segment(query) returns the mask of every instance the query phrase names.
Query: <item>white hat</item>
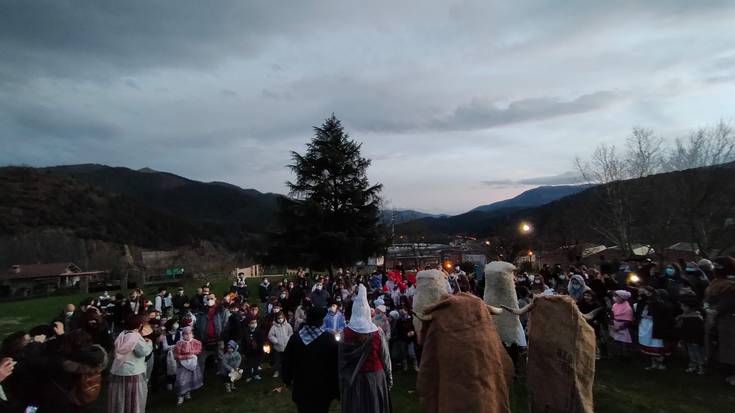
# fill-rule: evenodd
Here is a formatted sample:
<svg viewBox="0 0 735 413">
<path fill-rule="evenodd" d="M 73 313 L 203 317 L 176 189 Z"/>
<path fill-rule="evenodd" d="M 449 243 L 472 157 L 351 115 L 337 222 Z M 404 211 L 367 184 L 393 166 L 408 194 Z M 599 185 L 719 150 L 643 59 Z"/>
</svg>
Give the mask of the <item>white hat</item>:
<svg viewBox="0 0 735 413">
<path fill-rule="evenodd" d="M 376 305 L 376 310 L 378 310 L 382 312 L 383 313 L 385 313 L 387 309 L 388 308 L 384 305 L 378 305 L 377 307 Z"/>
<path fill-rule="evenodd" d="M 357 296 L 353 302 L 351 317 L 347 326 L 351 330 L 358 333 L 365 334 L 371 333 L 377 331 L 378 327 L 372 322 L 370 308 L 367 299 L 367 292 L 364 286 L 361 283 L 358 287 L 358 292 Z"/>
</svg>

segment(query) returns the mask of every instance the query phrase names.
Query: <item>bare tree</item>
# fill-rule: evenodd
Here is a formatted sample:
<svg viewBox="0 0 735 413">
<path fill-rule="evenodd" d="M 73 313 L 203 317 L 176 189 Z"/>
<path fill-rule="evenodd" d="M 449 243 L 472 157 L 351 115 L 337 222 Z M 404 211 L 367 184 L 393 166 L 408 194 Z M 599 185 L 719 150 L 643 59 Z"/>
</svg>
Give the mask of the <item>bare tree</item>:
<svg viewBox="0 0 735 413">
<path fill-rule="evenodd" d="M 616 245 L 627 253 L 632 252 L 630 233 L 631 218 L 627 188 L 622 182 L 630 176 L 626 161 L 619 156 L 614 145 L 608 145 L 602 144 L 596 148 L 589 161 L 583 161 L 578 157 L 576 161 L 576 166 L 584 181 L 599 185 L 599 187 L 592 189 L 604 206 L 603 210 L 589 212 L 594 214 L 591 219 L 593 229 L 605 238 Z"/>
<path fill-rule="evenodd" d="M 666 170 L 673 171 L 723 164 L 735 160 L 735 134 L 731 125 L 723 120 L 711 127 L 704 127 L 694 130 L 685 138 L 677 138 L 674 147 L 669 153 L 666 162 Z"/>
<path fill-rule="evenodd" d="M 625 176 L 632 178 L 639 178 L 658 173 L 662 170 L 663 165 L 663 139 L 654 135 L 653 130 L 635 127 L 626 142 Z"/>
</svg>

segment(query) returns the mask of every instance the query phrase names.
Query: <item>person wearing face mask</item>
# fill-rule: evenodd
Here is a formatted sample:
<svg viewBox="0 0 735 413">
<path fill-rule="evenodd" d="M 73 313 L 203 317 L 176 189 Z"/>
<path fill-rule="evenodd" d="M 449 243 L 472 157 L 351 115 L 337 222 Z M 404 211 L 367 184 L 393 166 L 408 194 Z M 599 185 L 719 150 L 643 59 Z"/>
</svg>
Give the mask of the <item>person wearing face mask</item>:
<svg viewBox="0 0 735 413">
<path fill-rule="evenodd" d="M 669 294 L 666 289 L 655 289 L 647 286 L 638 290 L 641 298 L 636 308 L 636 317 L 639 321 L 638 330 L 638 339 L 641 352 L 651 358 L 651 365 L 644 369 L 648 370 L 666 370 L 665 358 L 670 355 L 675 344 L 674 336 L 676 309 L 670 299 Z"/>
<path fill-rule="evenodd" d="M 282 312 L 276 314 L 275 320 L 268 333 L 268 339 L 271 344 L 272 352 L 271 351 L 272 363 L 272 367 L 274 371 L 273 376 L 275 378 L 279 377 L 283 353 L 290 338 L 293 333 L 293 329 L 290 324 L 286 320 L 285 316 Z"/>
<path fill-rule="evenodd" d="M 259 297 L 261 302 L 265 303 L 269 301 L 272 295 L 272 288 L 269 281 L 266 277 L 263 277 L 261 282 L 258 287 Z"/>
<path fill-rule="evenodd" d="M 277 301 L 279 305 L 284 313 L 288 313 L 290 311 L 294 311 L 296 307 L 291 307 L 290 305 L 289 294 L 288 292 L 285 288 L 280 291 Z"/>
<path fill-rule="evenodd" d="M 204 373 L 207 357 L 218 357 L 218 349 L 228 320 L 229 314 L 225 306 L 217 304 L 216 296 L 210 293 L 205 300 L 205 307 L 201 308 L 195 315 L 196 319 L 193 327 L 194 337 L 202 343 L 203 349 L 202 353 L 198 358 L 202 373 Z"/>
<path fill-rule="evenodd" d="M 681 266 L 677 263 L 672 262 L 672 263 L 667 264 L 663 271 L 662 276 L 658 278 L 658 283 L 654 284 L 656 289 L 665 289 L 668 293 L 670 297 L 675 298 L 679 296 L 682 285 L 682 273 Z"/>
<path fill-rule="evenodd" d="M 587 287 L 584 280 L 582 276 L 578 274 L 573 274 L 568 284 L 567 290 L 569 295 L 575 302 L 579 302 L 581 299 L 583 294 Z"/>
<path fill-rule="evenodd" d="M 315 285 L 315 287 L 310 296 L 312 304 L 315 307 L 326 308 L 330 300 L 330 295 L 324 288 L 323 284 L 320 282 Z"/>
<path fill-rule="evenodd" d="M 533 280 L 532 284 L 531 285 L 531 292 L 534 294 L 541 294 L 545 291 L 549 289 L 549 287 L 545 284 L 543 276 L 539 275 L 536 275 Z"/>
<path fill-rule="evenodd" d="M 246 382 L 250 382 L 254 379 L 257 380 L 262 380 L 258 373 L 264 350 L 265 339 L 263 333 L 258 327 L 258 321 L 253 319 L 248 322 L 248 327 L 243 335 L 243 341 L 241 346 L 241 353 L 245 360 L 245 367 Z"/>
<path fill-rule="evenodd" d="M 191 327 L 187 327 L 182 330 L 181 336 L 181 340 L 177 342 L 172 351 L 177 362 L 175 390 L 177 395 L 177 405 L 180 405 L 191 398 L 191 391 L 199 389 L 203 386 L 203 373 L 197 360 L 198 356 L 202 351 L 202 343 L 193 337 L 192 331 Z"/>
<path fill-rule="evenodd" d="M 164 359 L 166 362 L 166 386 L 169 391 L 173 390 L 176 377 L 176 371 L 177 365 L 172 351 L 177 342 L 181 339 L 180 325 L 176 319 L 169 319 L 164 326 L 165 332 L 161 344 L 161 348 L 164 355 Z"/>
<path fill-rule="evenodd" d="M 64 309 L 61 313 L 56 319 L 64 323 L 65 331 L 72 331 L 76 326 L 76 308 L 74 304 L 67 304 Z"/>
<path fill-rule="evenodd" d="M 185 304 L 189 302 L 189 297 L 185 293 L 183 287 L 178 287 L 176 294 L 174 294 L 171 300 L 172 302 L 173 312 L 175 316 L 179 316 L 184 310 Z"/>
<path fill-rule="evenodd" d="M 334 334 L 339 342 L 340 336 L 346 325 L 344 316 L 340 310 L 339 305 L 335 302 L 329 306 L 328 311 L 324 319 L 323 325 L 324 331 Z"/>
<path fill-rule="evenodd" d="M 80 318 L 80 328 L 91 336 L 94 344 L 100 345 L 105 351 L 110 352 L 113 350 L 113 339 L 109 332 L 108 325 L 100 311 L 100 310 L 95 307 L 89 307 L 85 313 Z"/>
</svg>

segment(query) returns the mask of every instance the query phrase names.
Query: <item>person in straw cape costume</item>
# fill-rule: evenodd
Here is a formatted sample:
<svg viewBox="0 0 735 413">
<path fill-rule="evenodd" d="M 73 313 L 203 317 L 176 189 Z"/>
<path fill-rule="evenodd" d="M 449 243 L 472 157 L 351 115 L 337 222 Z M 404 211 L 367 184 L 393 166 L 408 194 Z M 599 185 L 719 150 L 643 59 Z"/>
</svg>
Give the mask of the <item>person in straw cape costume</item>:
<svg viewBox="0 0 735 413">
<path fill-rule="evenodd" d="M 391 362 L 387 342 L 382 330 L 372 323 L 370 309 L 368 305 L 366 288 L 359 284 L 357 297 L 354 301 L 350 320 L 343 332 L 344 336 L 339 345 L 339 371 L 342 408 L 342 413 L 390 413 L 392 408 L 389 390 L 392 385 Z"/>
<path fill-rule="evenodd" d="M 448 293 L 443 273 L 437 269 L 418 272 L 416 296 L 414 302 L 415 319 L 420 325 L 419 341 L 423 344 L 423 353 L 417 379 L 417 391 L 425 413 L 471 412 L 476 413 L 510 413 L 509 391 L 508 386 L 513 376 L 513 365 L 499 337 L 492 314 L 500 314 L 503 310 L 487 305 L 474 295 L 463 293 L 452 295 Z"/>
<path fill-rule="evenodd" d="M 529 350 L 528 348 L 527 380 L 531 404 L 531 413 L 594 413 L 593 392 L 595 369 L 595 355 L 596 341 L 594 329 L 586 322 L 599 312 L 601 307 L 587 314 L 582 314 L 574 301 L 569 296 L 541 295 L 534 297 L 530 304 L 521 309 L 514 309 L 504 306 L 505 310 L 518 315 L 529 313 L 528 332 Z"/>
</svg>

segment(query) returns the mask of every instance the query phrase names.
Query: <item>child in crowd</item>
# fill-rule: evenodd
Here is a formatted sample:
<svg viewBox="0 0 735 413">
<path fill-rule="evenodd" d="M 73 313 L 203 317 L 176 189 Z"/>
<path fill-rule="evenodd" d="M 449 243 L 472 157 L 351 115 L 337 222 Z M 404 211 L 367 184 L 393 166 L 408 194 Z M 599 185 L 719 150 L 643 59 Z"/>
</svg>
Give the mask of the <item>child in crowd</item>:
<svg viewBox="0 0 735 413">
<path fill-rule="evenodd" d="M 183 404 L 185 399 L 189 400 L 191 396 L 190 392 L 203 387 L 203 377 L 202 372 L 199 367 L 198 356 L 202 350 L 202 345 L 200 341 L 194 338 L 191 327 L 186 327 L 182 330 L 181 339 L 176 344 L 173 350 L 175 359 L 177 360 L 176 381 L 175 389 L 178 397 L 177 401 L 177 405 Z"/>
<path fill-rule="evenodd" d="M 344 316 L 340 310 L 339 303 L 333 302 L 328 309 L 328 312 L 324 319 L 323 328 L 326 331 L 336 336 L 334 337 L 339 337 L 344 329 L 346 325 Z"/>
<path fill-rule="evenodd" d="M 633 310 L 628 301 L 631 297 L 631 293 L 625 290 L 616 290 L 613 295 L 613 303 L 612 308 L 613 322 L 610 328 L 610 335 L 614 341 L 618 350 L 618 356 L 627 357 L 630 352 L 630 348 L 632 344 L 632 339 L 629 328 L 633 322 L 634 318 Z"/>
<path fill-rule="evenodd" d="M 699 310 L 699 303 L 697 297 L 693 295 L 682 295 L 680 299 L 680 307 L 683 313 L 676 317 L 676 325 L 677 335 L 680 339 L 687 350 L 689 361 L 689 365 L 685 372 L 689 373 L 696 373 L 702 376 L 705 372 L 704 367 L 705 362 L 704 343 L 705 328 L 704 319 Z"/>
<path fill-rule="evenodd" d="M 283 312 L 276 314 L 275 321 L 271 327 L 268 334 L 268 340 L 270 341 L 272 350 L 271 355 L 272 366 L 274 371 L 273 376 L 275 378 L 279 377 L 283 353 L 293 332 L 291 325 L 287 323 Z"/>
<path fill-rule="evenodd" d="M 249 382 L 253 380 L 261 380 L 259 373 L 259 367 L 263 356 L 264 336 L 262 332 L 258 327 L 258 323 L 257 319 L 251 319 L 248 323 L 248 328 L 244 334 L 242 346 L 242 354 L 245 358 L 246 366 L 246 382 Z"/>
<path fill-rule="evenodd" d="M 236 377 L 240 374 L 231 374 L 234 372 L 241 373 L 240 366 L 242 359 L 240 354 L 238 351 L 239 347 L 235 341 L 231 340 L 227 344 L 225 352 L 221 355 L 218 374 L 223 380 L 225 384 L 225 391 L 228 393 L 236 389 L 234 377 Z"/>
<path fill-rule="evenodd" d="M 173 390 L 173 387 L 176 380 L 176 369 L 177 365 L 173 350 L 176 344 L 181 338 L 181 333 L 179 330 L 179 323 L 174 319 L 170 319 L 165 324 L 165 333 L 162 339 L 161 348 L 164 354 L 164 358 L 166 361 L 166 386 L 169 391 Z"/>
</svg>

